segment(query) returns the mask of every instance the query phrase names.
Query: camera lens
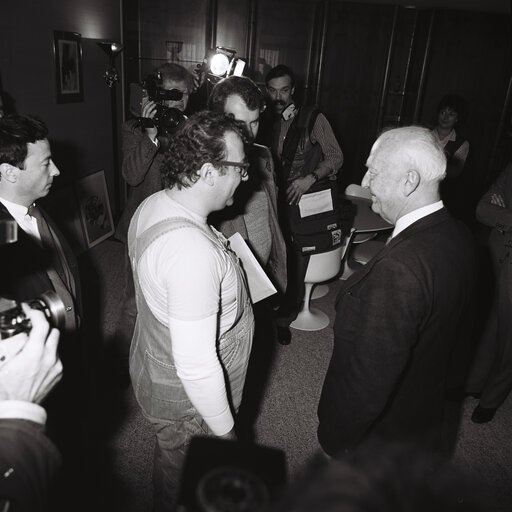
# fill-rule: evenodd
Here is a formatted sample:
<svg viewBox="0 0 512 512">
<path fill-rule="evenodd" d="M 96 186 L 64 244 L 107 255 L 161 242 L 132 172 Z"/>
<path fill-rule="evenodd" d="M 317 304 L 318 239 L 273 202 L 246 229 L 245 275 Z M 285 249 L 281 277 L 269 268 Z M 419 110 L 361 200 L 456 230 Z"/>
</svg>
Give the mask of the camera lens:
<svg viewBox="0 0 512 512">
<path fill-rule="evenodd" d="M 41 310 L 45 315 L 51 326 L 60 330 L 64 328 L 65 324 L 65 307 L 59 296 L 54 291 L 48 291 L 43 293 L 37 298 L 27 301 L 27 302 L 31 308 Z"/>
<path fill-rule="evenodd" d="M 181 124 L 185 119 L 185 117 L 179 109 L 167 107 L 160 105 L 157 108 L 157 112 L 153 120 L 158 127 L 160 134 L 165 135 L 172 135 L 177 131 Z"/>
<path fill-rule="evenodd" d="M 268 490 L 262 480 L 251 472 L 242 468 L 233 466 L 220 466 L 209 471 L 199 481 L 196 495 L 201 512 L 221 512 L 225 511 L 240 512 L 254 512 L 263 510 L 269 503 L 269 495 Z"/>
<path fill-rule="evenodd" d="M 32 327 L 30 320 L 25 314 L 20 304 L 6 299 L 8 305 L 8 309 L 0 311 L 0 339 L 9 338 L 21 332 L 29 333 Z M 65 327 L 65 307 L 59 296 L 54 291 L 49 291 L 42 294 L 37 298 L 26 301 L 31 308 L 42 311 L 51 326 L 61 330 Z"/>
</svg>

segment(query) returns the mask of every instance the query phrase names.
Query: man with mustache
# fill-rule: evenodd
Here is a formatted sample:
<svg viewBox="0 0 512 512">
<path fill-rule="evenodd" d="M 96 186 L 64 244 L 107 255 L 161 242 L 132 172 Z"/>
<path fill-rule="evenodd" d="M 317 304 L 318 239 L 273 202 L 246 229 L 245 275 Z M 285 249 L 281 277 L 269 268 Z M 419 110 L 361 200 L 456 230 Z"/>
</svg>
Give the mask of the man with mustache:
<svg viewBox="0 0 512 512">
<path fill-rule="evenodd" d="M 301 106 L 296 105 L 293 99 L 295 88 L 295 80 L 293 71 L 285 65 L 278 65 L 270 70 L 265 78 L 267 90 L 275 116 L 272 128 L 271 146 L 278 162 L 277 169 L 283 230 L 288 231 L 285 235 L 288 249 L 288 285 L 284 302 L 277 320 L 279 343 L 287 345 L 291 340 L 289 326 L 298 314 L 303 296 L 304 280 L 310 255 L 296 247 L 293 242 L 289 224 L 289 205 L 297 205 L 301 199 L 302 195 L 310 191 L 317 182 L 325 182 L 328 187 L 329 180 L 336 181 L 337 173 L 343 162 L 343 155 L 332 129 L 325 116 L 313 107 Z M 301 128 L 302 119 L 309 119 L 305 129 Z M 296 146 L 295 152 L 286 148 Z"/>
</svg>

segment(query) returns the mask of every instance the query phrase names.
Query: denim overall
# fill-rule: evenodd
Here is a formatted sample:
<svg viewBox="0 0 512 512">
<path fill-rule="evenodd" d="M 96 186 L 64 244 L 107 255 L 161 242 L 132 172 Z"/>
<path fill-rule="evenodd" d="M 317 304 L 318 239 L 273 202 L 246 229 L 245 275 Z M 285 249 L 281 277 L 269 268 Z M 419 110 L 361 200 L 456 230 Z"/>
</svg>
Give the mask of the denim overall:
<svg viewBox="0 0 512 512">
<path fill-rule="evenodd" d="M 183 217 L 167 218 L 149 228 L 136 239 L 135 234 L 140 210 L 134 215 L 128 235 L 128 243 L 135 284 L 138 315 L 130 351 L 130 375 L 136 398 L 144 416 L 153 424 L 157 438 L 154 459 L 154 484 L 155 510 L 173 510 L 179 484 L 180 473 L 191 438 L 196 435 L 213 435 L 206 423 L 191 403 L 177 374 L 172 354 L 169 329 L 157 319 L 150 310 L 140 287 L 137 271 L 138 262 L 143 253 L 157 238 L 177 229 L 198 229 L 213 242 L 218 249 L 228 254 L 237 272 L 237 311 L 235 323 L 218 341 L 217 350 L 226 380 L 226 388 L 232 412 L 237 412 L 240 405 L 253 338 L 254 322 L 252 307 L 246 286 L 245 277 L 236 256 L 227 246 L 227 242 L 219 237 L 223 235 L 210 232 L 198 223 Z"/>
</svg>

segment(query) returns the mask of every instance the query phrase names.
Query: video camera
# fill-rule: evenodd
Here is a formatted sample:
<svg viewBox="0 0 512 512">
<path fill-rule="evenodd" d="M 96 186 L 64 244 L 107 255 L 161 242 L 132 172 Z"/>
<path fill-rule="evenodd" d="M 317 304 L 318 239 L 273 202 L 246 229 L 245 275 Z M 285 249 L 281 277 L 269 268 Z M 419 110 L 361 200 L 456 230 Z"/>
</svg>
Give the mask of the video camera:
<svg viewBox="0 0 512 512">
<path fill-rule="evenodd" d="M 153 75 L 149 75 L 140 83 L 134 83 L 130 84 L 130 110 L 132 114 L 138 118 L 139 125 L 148 128 L 157 127 L 159 135 L 171 135 L 175 133 L 186 118 L 182 112 L 178 109 L 165 106 L 164 101 L 180 101 L 183 97 L 183 92 L 176 89 L 167 90 L 162 87 L 162 76 L 159 71 Z M 155 117 L 151 118 L 142 117 L 142 112 L 143 106 L 149 101 L 153 101 L 157 104 Z"/>
</svg>

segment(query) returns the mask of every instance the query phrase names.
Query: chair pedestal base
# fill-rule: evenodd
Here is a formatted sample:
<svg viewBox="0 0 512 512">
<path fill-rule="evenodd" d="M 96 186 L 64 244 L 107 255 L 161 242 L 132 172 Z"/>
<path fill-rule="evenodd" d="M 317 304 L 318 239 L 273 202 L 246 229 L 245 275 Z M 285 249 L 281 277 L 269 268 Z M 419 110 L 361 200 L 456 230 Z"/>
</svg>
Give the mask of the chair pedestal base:
<svg viewBox="0 0 512 512">
<path fill-rule="evenodd" d="M 297 317 L 290 325 L 290 327 L 298 330 L 309 331 L 315 331 L 323 329 L 329 325 L 329 319 L 328 315 L 317 309 L 313 308 L 308 308 L 310 309 L 300 311 Z"/>
<path fill-rule="evenodd" d="M 323 297 L 329 293 L 329 286 L 326 284 L 319 284 L 314 286 L 311 298 L 313 300 Z"/>
</svg>

